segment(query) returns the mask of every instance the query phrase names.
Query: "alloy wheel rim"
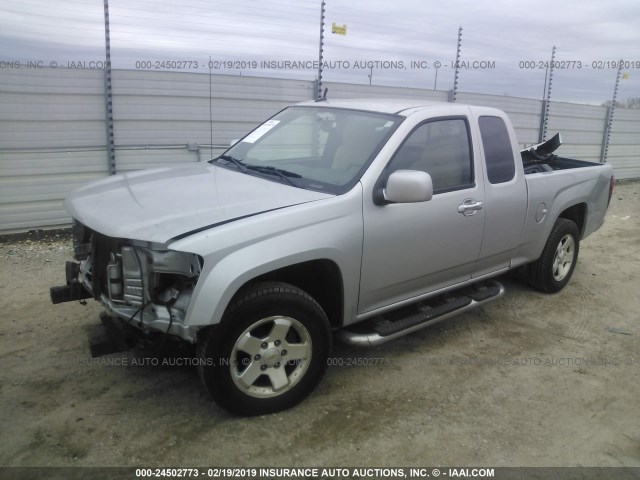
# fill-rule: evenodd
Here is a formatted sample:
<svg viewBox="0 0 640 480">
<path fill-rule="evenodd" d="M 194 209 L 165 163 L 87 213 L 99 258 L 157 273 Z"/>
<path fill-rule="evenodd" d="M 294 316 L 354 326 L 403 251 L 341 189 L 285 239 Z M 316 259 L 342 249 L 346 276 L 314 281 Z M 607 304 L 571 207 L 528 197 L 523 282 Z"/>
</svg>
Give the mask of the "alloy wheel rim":
<svg viewBox="0 0 640 480">
<path fill-rule="evenodd" d="M 246 329 L 236 340 L 231 353 L 229 366 L 232 379 L 236 386 L 247 395 L 259 398 L 272 398 L 286 393 L 297 385 L 308 369 L 312 355 L 312 343 L 310 334 L 304 325 L 294 318 L 283 316 L 273 316 L 259 320 Z"/>
<path fill-rule="evenodd" d="M 572 235 L 566 234 L 560 241 L 556 249 L 553 260 L 552 273 L 555 280 L 559 282 L 565 279 L 569 272 L 573 264 L 575 256 L 575 242 Z"/>
</svg>

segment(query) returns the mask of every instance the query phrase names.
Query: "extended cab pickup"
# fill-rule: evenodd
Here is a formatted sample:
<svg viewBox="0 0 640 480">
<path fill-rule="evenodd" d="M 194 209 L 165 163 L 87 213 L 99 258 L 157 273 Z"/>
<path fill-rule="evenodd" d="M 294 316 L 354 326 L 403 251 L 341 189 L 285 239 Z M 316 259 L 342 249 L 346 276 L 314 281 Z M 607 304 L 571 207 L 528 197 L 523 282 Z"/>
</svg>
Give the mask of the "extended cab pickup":
<svg viewBox="0 0 640 480">
<path fill-rule="evenodd" d="M 614 186 L 611 166 L 559 157 L 552 153 L 560 143 L 559 136 L 520 152 L 510 120 L 502 111 L 485 107 L 403 100 L 324 100 L 287 107 L 210 162 L 117 175 L 79 188 L 64 203 L 73 220 L 75 262 L 66 263 L 67 285 L 50 289 L 53 303 L 93 297 L 104 305 L 110 318 L 145 332 L 161 332 L 197 344 L 197 367 L 203 383 L 215 400 L 230 411 L 251 416 L 292 407 L 309 393 L 324 374 L 334 332 L 340 339 L 355 345 L 376 345 L 502 296 L 504 287 L 491 278 L 525 265 L 530 283 L 539 290 L 556 293 L 568 283 L 578 258 L 579 242 L 601 227 Z"/>
</svg>

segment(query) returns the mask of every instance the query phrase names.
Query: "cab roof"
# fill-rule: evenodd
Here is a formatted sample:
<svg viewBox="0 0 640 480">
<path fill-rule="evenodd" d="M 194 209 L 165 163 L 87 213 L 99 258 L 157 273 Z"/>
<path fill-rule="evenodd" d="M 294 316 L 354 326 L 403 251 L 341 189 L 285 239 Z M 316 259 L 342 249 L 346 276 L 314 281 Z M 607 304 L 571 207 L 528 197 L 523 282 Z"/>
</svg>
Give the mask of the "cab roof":
<svg viewBox="0 0 640 480">
<path fill-rule="evenodd" d="M 318 101 L 308 101 L 299 103 L 296 105 L 305 106 L 324 106 L 332 108 L 339 108 L 360 110 L 391 114 L 400 114 L 405 116 L 418 110 L 437 108 L 441 108 L 446 105 L 455 111 L 468 111 L 469 106 L 463 104 L 404 98 L 359 98 L 357 99 L 322 99 Z"/>
</svg>

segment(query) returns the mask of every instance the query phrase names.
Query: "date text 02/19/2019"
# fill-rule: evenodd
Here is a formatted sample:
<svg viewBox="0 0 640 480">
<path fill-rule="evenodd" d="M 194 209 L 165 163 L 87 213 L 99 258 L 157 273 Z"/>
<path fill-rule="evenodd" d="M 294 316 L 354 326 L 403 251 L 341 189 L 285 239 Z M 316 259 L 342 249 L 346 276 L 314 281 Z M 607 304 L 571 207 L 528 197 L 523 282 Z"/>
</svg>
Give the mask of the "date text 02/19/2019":
<svg viewBox="0 0 640 480">
<path fill-rule="evenodd" d="M 589 62 L 578 60 L 557 60 L 553 61 L 535 60 L 521 60 L 518 64 L 519 69 L 534 69 L 543 70 L 549 68 L 559 69 L 564 70 L 575 69 L 579 70 L 584 69 L 602 70 L 609 69 L 617 69 L 621 67 L 625 69 L 640 69 L 640 60 L 596 60 Z"/>
</svg>

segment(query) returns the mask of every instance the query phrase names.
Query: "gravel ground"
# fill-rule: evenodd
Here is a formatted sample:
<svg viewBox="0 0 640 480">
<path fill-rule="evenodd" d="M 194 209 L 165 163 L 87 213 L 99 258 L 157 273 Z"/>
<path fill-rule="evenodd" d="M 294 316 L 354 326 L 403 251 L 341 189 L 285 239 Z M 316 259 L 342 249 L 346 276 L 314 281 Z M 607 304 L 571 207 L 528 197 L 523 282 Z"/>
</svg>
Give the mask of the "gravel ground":
<svg viewBox="0 0 640 480">
<path fill-rule="evenodd" d="M 336 344 L 328 373 L 317 390 L 297 408 L 277 414 L 249 419 L 232 417 L 211 402 L 198 380 L 195 368 L 176 364 L 191 354 L 190 349 L 169 343 L 127 352 L 91 360 L 87 339 L 101 335 L 98 303 L 50 305 L 48 287 L 64 283 L 64 262 L 72 257 L 68 233 L 1 238 L 0 245 L 0 362 L 0 466 L 438 466 L 640 466 L 640 247 L 640 182 L 617 183 L 605 226 L 581 244 L 580 260 L 570 284 L 559 294 L 545 295 L 531 290 L 515 277 L 500 278 L 508 292 L 500 301 L 376 348 L 360 349 Z"/>
</svg>

